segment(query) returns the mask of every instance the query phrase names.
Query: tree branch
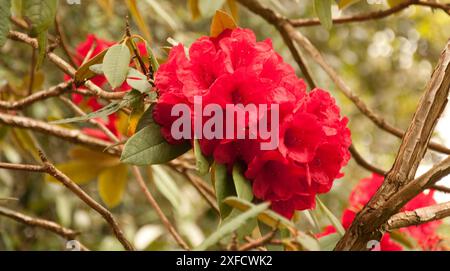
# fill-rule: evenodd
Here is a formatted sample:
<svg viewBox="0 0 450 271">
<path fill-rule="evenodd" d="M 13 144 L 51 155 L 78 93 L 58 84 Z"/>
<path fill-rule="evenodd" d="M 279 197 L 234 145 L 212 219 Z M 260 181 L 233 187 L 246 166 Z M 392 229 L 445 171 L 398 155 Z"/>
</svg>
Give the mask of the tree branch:
<svg viewBox="0 0 450 271">
<path fill-rule="evenodd" d="M 336 250 L 359 250 L 366 249 L 366 245 L 369 240 L 378 239 L 382 237 L 378 229 L 384 223 L 394 214 L 398 212 L 406 198 L 403 193 L 398 191 L 412 182 L 418 166 L 426 151 L 426 146 L 430 139 L 433 130 L 439 118 L 447 103 L 450 85 L 450 40 L 443 51 L 436 67 L 424 93 L 420 101 L 411 123 L 404 137 L 393 166 L 387 175 L 383 184 L 377 192 L 357 216 L 344 236 L 337 244 Z M 397 201 L 390 200 L 396 195 Z M 438 170 L 435 175 L 440 173 L 445 171 Z M 398 197 L 402 194 L 402 198 Z"/>
<path fill-rule="evenodd" d="M 163 223 L 169 231 L 176 241 L 182 248 L 186 250 L 190 250 L 189 246 L 187 244 L 178 233 L 161 209 L 151 193 L 150 192 L 147 187 L 140 171 L 138 167 L 133 165 L 132 170 L 140 187 L 144 193 L 145 196 L 148 201 L 155 210 L 162 221 Z"/>
<path fill-rule="evenodd" d="M 40 121 L 25 117 L 11 115 L 0 112 L 0 123 L 1 123 L 15 127 L 29 129 L 57 137 L 73 143 L 80 144 L 88 147 L 94 149 L 107 152 L 114 155 L 120 155 L 120 150 L 116 147 L 109 148 L 112 143 L 86 135 L 79 130 L 69 129 L 46 123 L 47 122 Z"/>
<path fill-rule="evenodd" d="M 38 218 L 31 217 L 9 209 L 0 206 L 0 215 L 6 216 L 19 222 L 30 226 L 42 228 L 46 230 L 50 231 L 58 235 L 59 235 L 68 240 L 74 240 L 80 233 L 71 229 L 62 226 L 54 222 Z"/>
<path fill-rule="evenodd" d="M 333 25 L 341 24 L 381 19 L 397 13 L 413 5 L 427 6 L 433 8 L 440 9 L 449 14 L 450 8 L 448 5 L 423 1 L 413 0 L 409 0 L 388 9 L 360 14 L 342 17 L 333 19 Z M 320 20 L 317 18 L 310 19 L 290 19 L 288 20 L 291 25 L 295 27 L 303 27 L 316 26 L 320 25 Z"/>
<path fill-rule="evenodd" d="M 353 159 L 354 159 L 357 164 L 370 171 L 376 173 L 380 175 L 385 176 L 387 172 L 386 171 L 375 166 L 371 164 L 367 161 L 365 159 L 356 149 L 353 144 L 352 144 L 349 149 Z"/>
<path fill-rule="evenodd" d="M 423 224 L 428 222 L 438 220 L 450 216 L 450 202 L 445 202 L 447 203 L 443 203 L 431 206 L 421 208 L 411 211 L 407 211 L 395 214 L 389 219 L 383 227 L 387 230 L 392 230 L 410 226 Z"/>
<path fill-rule="evenodd" d="M 114 217 L 108 210 L 92 198 L 85 192 L 75 183 L 63 173 L 57 169 L 54 165 L 49 162 L 42 152 L 40 152 L 40 156 L 44 166 L 46 173 L 50 175 L 56 179 L 60 182 L 71 191 L 79 198 L 98 213 L 105 219 L 112 229 L 116 237 L 126 250 L 134 250 L 132 244 L 127 240 Z"/>
<path fill-rule="evenodd" d="M 20 100 L 16 101 L 0 101 L 0 109 L 11 110 L 18 110 L 30 105 L 36 102 L 41 101 L 45 99 L 61 95 L 66 91 L 72 89 L 72 80 L 61 83 L 48 89 L 49 90 L 43 90 L 32 94 Z"/>
</svg>

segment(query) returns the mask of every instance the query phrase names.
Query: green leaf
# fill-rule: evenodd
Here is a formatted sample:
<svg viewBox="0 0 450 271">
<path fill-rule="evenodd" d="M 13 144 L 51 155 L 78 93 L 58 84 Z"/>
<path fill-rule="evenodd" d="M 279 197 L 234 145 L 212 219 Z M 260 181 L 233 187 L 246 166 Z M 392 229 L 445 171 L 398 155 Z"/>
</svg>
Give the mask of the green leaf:
<svg viewBox="0 0 450 271">
<path fill-rule="evenodd" d="M 136 132 L 139 131 L 148 126 L 155 123 L 153 119 L 153 109 L 155 104 L 152 104 L 143 114 L 139 121 L 137 125 Z"/>
<path fill-rule="evenodd" d="M 37 37 L 39 50 L 39 54 L 37 59 L 36 68 L 40 67 L 45 57 L 47 46 L 47 31 L 53 23 L 55 19 L 58 0 L 22 0 L 22 10 L 23 16 L 27 18 L 30 23 L 31 29 L 31 36 Z"/>
<path fill-rule="evenodd" d="M 159 63 L 152 49 L 148 44 L 146 41 L 146 47 L 149 57 L 152 68 L 153 68 L 153 72 L 156 72 L 159 68 Z"/>
<path fill-rule="evenodd" d="M 100 53 L 96 55 L 88 61 L 81 65 L 75 73 L 74 82 L 76 86 L 81 86 L 85 81 L 90 79 L 96 76 L 97 74 L 89 68 L 92 66 L 103 63 L 104 56 L 105 56 L 108 50 L 107 48 Z M 103 66 L 102 69 L 102 74 L 104 73 L 103 70 Z"/>
<path fill-rule="evenodd" d="M 53 23 L 55 18 L 58 0 L 22 0 L 22 10 L 23 16 L 27 18 L 31 24 L 31 31 L 33 36 L 37 36 L 41 33 L 46 32 Z"/>
<path fill-rule="evenodd" d="M 254 206 L 246 211 L 225 223 L 224 223 L 212 234 L 199 246 L 194 250 L 205 250 L 219 242 L 221 239 L 237 230 L 237 229 L 245 224 L 248 220 L 257 216 L 268 208 L 271 205 L 268 203 L 262 203 L 262 204 Z"/>
<path fill-rule="evenodd" d="M 338 233 L 333 233 L 322 237 L 318 239 L 321 251 L 332 251 L 336 245 L 339 240 L 341 239 L 341 235 Z"/>
<path fill-rule="evenodd" d="M 161 134 L 161 127 L 154 123 L 153 123 L 138 132 L 128 140 L 124 147 L 121 158 L 121 161 L 127 163 L 140 166 L 154 164 L 160 164 L 165 163 L 174 159 L 181 155 L 190 149 L 190 145 L 186 143 L 177 145 L 172 145 L 167 142 Z"/>
<path fill-rule="evenodd" d="M 103 69 L 103 65 L 101 64 L 95 64 L 91 66 L 89 66 L 89 70 L 93 72 L 98 75 L 102 75 L 104 74 Z"/>
<path fill-rule="evenodd" d="M 158 165 L 152 166 L 153 178 L 155 185 L 159 191 L 172 205 L 176 210 L 180 210 L 182 202 L 182 198 L 181 193 L 177 185 L 174 181 L 172 175 L 171 177 L 163 167 Z"/>
<path fill-rule="evenodd" d="M 128 74 L 131 57 L 130 49 L 124 44 L 119 44 L 113 46 L 109 48 L 104 57 L 103 62 L 103 70 L 106 78 L 113 89 L 119 87 L 125 80 Z"/>
<path fill-rule="evenodd" d="M 314 0 L 314 7 L 316 14 L 318 17 L 322 25 L 327 29 L 331 29 L 333 23 L 332 20 L 331 5 L 332 7 L 332 0 Z"/>
<path fill-rule="evenodd" d="M 69 123 L 87 121 L 94 118 L 104 118 L 116 112 L 122 108 L 129 106 L 133 107 L 142 97 L 141 93 L 136 90 L 132 90 L 126 94 L 123 100 L 113 102 L 98 110 L 87 114 L 83 116 L 76 117 L 60 120 L 49 122 L 55 124 L 65 124 Z"/>
<path fill-rule="evenodd" d="M 320 251 L 321 249 L 320 245 L 317 239 L 310 235 L 302 232 L 297 232 L 298 236 L 297 236 L 296 240 L 302 245 L 303 249 L 310 251 Z"/>
<path fill-rule="evenodd" d="M 196 159 L 196 163 L 197 171 L 198 171 L 200 175 L 204 175 L 208 173 L 209 172 L 210 164 L 208 160 L 203 154 L 201 151 L 200 145 L 198 139 L 195 139 L 194 142 L 194 154 Z"/>
<path fill-rule="evenodd" d="M 269 226 L 273 228 L 277 227 L 281 229 L 286 228 L 295 230 L 295 225 L 290 221 L 284 217 L 270 210 L 266 210 L 258 216 L 258 220 Z M 236 197 L 227 197 L 223 202 L 228 205 L 232 207 L 240 210 L 245 211 L 254 206 L 254 204 Z"/>
<path fill-rule="evenodd" d="M 319 198 L 320 197 L 316 197 L 316 200 L 318 204 L 321 209 L 325 214 L 329 220 L 331 224 L 335 227 L 338 233 L 342 236 L 345 234 L 345 230 L 340 221 L 325 205 Z"/>
<path fill-rule="evenodd" d="M 232 212 L 232 208 L 226 204 L 223 200 L 228 197 L 236 195 L 236 193 L 233 182 L 228 178 L 227 169 L 225 165 L 215 163 L 213 166 L 214 170 L 212 171 L 213 183 L 215 188 L 216 196 L 220 212 L 221 218 L 224 219 Z"/>
<path fill-rule="evenodd" d="M 47 32 L 42 32 L 38 34 L 37 38 L 39 46 L 38 48 L 39 52 L 36 62 L 36 69 L 39 69 L 42 65 L 43 62 L 45 58 L 47 47 L 47 42 L 48 44 L 47 37 Z"/>
<path fill-rule="evenodd" d="M 152 87 L 147 78 L 147 76 L 137 70 L 133 68 L 130 68 L 127 77 L 127 84 L 131 86 L 132 88 L 137 90 L 141 92 L 141 93 L 145 93 L 151 90 Z"/>
<path fill-rule="evenodd" d="M 109 104 L 102 108 L 96 111 L 87 114 L 83 116 L 76 117 L 60 120 L 49 122 L 52 124 L 65 124 L 69 123 L 87 121 L 94 118 L 104 118 L 116 112 L 122 108 L 123 107 L 121 102 L 117 101 Z"/>
<path fill-rule="evenodd" d="M 1 47 L 5 44 L 10 27 L 10 23 L 9 19 L 11 14 L 11 0 L 0 0 L 0 47 Z"/>
<path fill-rule="evenodd" d="M 234 164 L 232 174 L 235 187 L 238 198 L 249 201 L 250 203 L 253 199 L 253 192 L 251 182 L 243 176 L 241 166 L 238 164 Z"/>
</svg>

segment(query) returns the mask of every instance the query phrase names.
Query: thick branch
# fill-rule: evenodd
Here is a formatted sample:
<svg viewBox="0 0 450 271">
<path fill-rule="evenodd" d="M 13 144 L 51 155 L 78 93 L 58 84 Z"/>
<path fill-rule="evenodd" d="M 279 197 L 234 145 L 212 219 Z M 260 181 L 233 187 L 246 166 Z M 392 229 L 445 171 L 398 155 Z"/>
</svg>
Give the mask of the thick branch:
<svg viewBox="0 0 450 271">
<path fill-rule="evenodd" d="M 402 3 L 391 8 L 384 10 L 377 11 L 354 15 L 337 18 L 333 18 L 333 24 L 343 24 L 347 23 L 360 22 L 385 18 L 391 15 L 398 13 L 403 10 L 412 5 L 416 5 L 427 6 L 433 8 L 440 9 L 449 14 L 450 8 L 448 5 L 436 3 L 428 2 L 414 0 L 410 0 Z M 317 18 L 310 19 L 292 19 L 288 21 L 295 27 L 300 27 L 315 26 L 320 25 L 320 20 Z"/>
<path fill-rule="evenodd" d="M 81 144 L 89 147 L 95 149 L 103 151 L 107 148 L 106 153 L 107 152 L 114 155 L 120 155 L 120 151 L 117 147 L 109 148 L 108 147 L 112 144 L 106 141 L 95 138 L 84 134 L 79 130 L 69 129 L 46 123 L 47 122 L 40 121 L 25 117 L 11 115 L 0 112 L 0 123 L 8 125 L 15 127 L 29 129 L 50 135 L 55 136 L 60 138 L 77 144 Z"/>
<path fill-rule="evenodd" d="M 371 200 L 356 217 L 352 225 L 341 240 L 336 247 L 337 250 L 357 250 L 366 249 L 366 245 L 369 240 L 380 238 L 379 227 L 401 208 L 405 198 L 403 193 L 399 193 L 400 189 L 406 187 L 413 179 L 418 166 L 426 151 L 426 146 L 430 139 L 433 130 L 439 118 L 447 103 L 450 85 L 450 42 L 448 42 L 445 48 L 422 97 L 412 121 L 404 137 L 392 169 L 388 173 L 383 184 Z M 396 201 L 390 200 L 394 197 L 399 199 Z M 400 194 L 403 198 L 398 198 Z M 439 173 L 443 171 L 435 171 Z"/>
<path fill-rule="evenodd" d="M 418 225 L 432 221 L 441 219 L 450 216 L 450 202 L 446 202 L 441 204 L 420 208 L 413 211 L 407 211 L 395 214 L 389 219 L 384 227 L 389 230 L 397 229 L 414 225 Z"/>
<path fill-rule="evenodd" d="M 38 218 L 34 218 L 12 210 L 0 206 L 0 215 L 6 216 L 19 222 L 30 226 L 42 228 L 46 230 L 50 231 L 58 235 L 59 235 L 68 240 L 73 240 L 80 233 L 78 232 L 64 227 L 54 222 Z"/>
<path fill-rule="evenodd" d="M 17 101 L 0 101 L 0 109 L 11 110 L 18 110 L 30 105 L 36 102 L 40 101 L 63 94 L 66 91 L 71 89 L 72 85 L 72 80 L 67 82 L 61 83 L 48 89 L 49 90 L 44 90 L 34 93 L 27 97 Z"/>
</svg>

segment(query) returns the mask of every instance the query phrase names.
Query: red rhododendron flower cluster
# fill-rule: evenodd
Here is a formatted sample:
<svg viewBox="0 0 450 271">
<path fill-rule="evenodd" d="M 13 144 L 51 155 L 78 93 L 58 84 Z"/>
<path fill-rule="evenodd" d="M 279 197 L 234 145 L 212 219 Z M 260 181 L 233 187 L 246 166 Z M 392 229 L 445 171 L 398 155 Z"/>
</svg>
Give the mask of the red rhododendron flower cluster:
<svg viewBox="0 0 450 271">
<path fill-rule="evenodd" d="M 161 125 L 162 133 L 168 142 L 176 144 L 183 140 L 175 140 L 171 133 L 172 124 L 178 117 L 171 116 L 171 109 L 178 104 L 187 104 L 191 109 L 191 118 L 194 123 L 194 96 L 201 96 L 203 105 L 216 104 L 225 110 L 226 104 L 259 105 L 279 105 L 279 146 L 273 150 L 261 150 L 260 143 L 266 141 L 260 137 L 254 139 L 214 139 L 199 139 L 199 144 L 204 155 L 213 157 L 216 162 L 226 164 L 229 168 L 236 162 L 243 163 L 246 167 L 245 176 L 252 181 L 254 194 L 258 199 L 272 201 L 272 209 L 289 218 L 293 216 L 294 211 L 313 208 L 315 204 L 315 194 L 329 192 L 335 179 L 342 176 L 340 169 L 351 159 L 347 148 L 351 145 L 350 132 L 347 126 L 347 119 L 340 116 L 340 111 L 332 97 L 325 90 L 315 89 L 308 93 L 304 81 L 296 76 L 294 69 L 274 50 L 270 39 L 258 43 L 252 30 L 238 28 L 233 30 L 226 30 L 217 37 L 202 37 L 193 43 L 187 55 L 184 47 L 180 44 L 171 49 L 167 62 L 160 67 L 155 77 L 155 83 L 160 95 L 153 113 L 154 120 Z M 248 136 L 251 119 L 247 118 L 244 127 L 235 127 L 234 131 L 244 129 Z M 203 116 L 201 121 L 206 122 L 209 118 Z"/>
<path fill-rule="evenodd" d="M 116 44 L 117 43 L 101 39 L 90 33 L 85 40 L 76 46 L 76 53 L 74 56 L 74 61 L 79 67 L 83 63 L 93 58 L 106 49 Z M 72 96 L 72 101 L 78 105 L 84 103 L 93 111 L 99 110 L 103 106 L 97 97 L 91 97 L 86 99 L 83 95 L 75 93 Z M 112 132 L 117 136 L 119 135 L 117 127 L 118 118 L 117 114 L 112 114 L 108 116 L 108 120 L 98 119 L 100 121 Z M 91 136 L 106 140 L 110 140 L 101 130 L 89 128 L 84 128 L 83 132 Z M 102 88 L 104 88 L 107 84 L 107 78 L 103 75 L 98 75 L 90 79 L 93 83 Z M 125 82 L 118 88 L 113 91 L 126 91 L 131 90 L 131 87 Z M 147 54 L 145 44 L 139 42 L 137 45 L 140 52 L 143 56 Z M 65 75 L 65 80 L 67 81 L 71 79 L 70 75 Z"/>
<path fill-rule="evenodd" d="M 383 182 L 384 178 L 374 173 L 370 178 L 363 178 L 350 194 L 349 206 L 344 212 L 342 218 L 342 223 L 345 228 L 349 228 L 356 215 L 371 198 L 376 192 Z M 400 233 L 408 236 L 414 240 L 424 250 L 435 250 L 439 249 L 439 245 L 440 239 L 436 232 L 442 221 L 438 220 L 416 226 L 412 226 L 400 229 Z M 436 204 L 436 203 L 433 197 L 434 191 L 432 190 L 427 193 L 422 193 L 414 198 L 403 207 L 401 211 L 411 211 L 420 208 Z M 396 251 L 404 249 L 400 245 L 393 240 L 389 233 L 386 233 L 382 238 L 380 244 L 380 249 L 384 251 Z M 323 233 L 318 236 L 320 237 L 335 232 L 334 226 L 328 226 Z"/>
</svg>

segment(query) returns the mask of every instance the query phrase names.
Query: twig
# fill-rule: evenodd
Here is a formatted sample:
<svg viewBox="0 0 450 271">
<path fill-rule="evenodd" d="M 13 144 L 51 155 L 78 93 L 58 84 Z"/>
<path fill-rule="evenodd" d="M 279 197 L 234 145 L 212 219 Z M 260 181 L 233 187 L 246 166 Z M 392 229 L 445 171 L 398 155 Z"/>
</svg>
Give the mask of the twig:
<svg viewBox="0 0 450 271">
<path fill-rule="evenodd" d="M 63 51 L 67 57 L 69 61 L 69 62 L 73 67 L 77 67 L 77 65 L 74 60 L 73 56 L 71 53 L 69 48 L 67 44 L 67 38 L 65 34 L 61 25 L 59 16 L 56 16 L 55 19 L 55 26 L 56 34 L 58 35 L 60 42 L 61 47 Z"/>
<path fill-rule="evenodd" d="M 245 244 L 238 248 L 238 251 L 246 251 L 260 247 L 262 247 L 272 240 L 274 237 L 277 231 L 277 228 L 274 228 L 272 231 L 266 234 L 260 238 L 253 240 Z"/>
<path fill-rule="evenodd" d="M 446 193 L 450 193 L 450 188 L 445 186 L 439 185 L 434 185 L 430 186 L 431 189 L 441 192 Z"/>
<path fill-rule="evenodd" d="M 333 25 L 342 24 L 356 22 L 361 22 L 365 21 L 381 19 L 397 13 L 413 5 L 428 6 L 428 7 L 440 9 L 449 14 L 450 7 L 444 4 L 414 0 L 410 0 L 399 4 L 391 8 L 384 10 L 377 11 L 354 15 L 343 17 L 333 19 Z M 317 18 L 310 19 L 290 19 L 288 20 L 291 25 L 295 27 L 302 27 L 315 26 L 320 25 L 320 20 Z"/>
<path fill-rule="evenodd" d="M 0 112 L 0 123 L 8 125 L 15 127 L 29 129 L 57 137 L 73 143 L 80 144 L 96 150 L 102 151 L 108 148 L 106 151 L 107 153 L 118 156 L 121 152 L 119 148 L 115 147 L 109 148 L 111 144 L 107 141 L 95 138 L 82 133 L 82 131 L 73 129 L 69 129 L 46 123 L 47 122 L 40 121 L 25 117 L 11 115 Z"/>
<path fill-rule="evenodd" d="M 61 83 L 48 89 L 49 90 L 44 90 L 34 93 L 27 97 L 17 101 L 0 101 L 0 109 L 13 110 L 18 110 L 30 105 L 36 102 L 41 101 L 45 99 L 61 95 L 66 91 L 71 89 L 73 80 L 69 80 L 71 81 Z"/>
<path fill-rule="evenodd" d="M 8 217 L 24 224 L 45 229 L 63 237 L 68 240 L 73 240 L 81 233 L 62 226 L 54 222 L 38 218 L 31 217 L 4 207 L 0 207 L 0 215 Z"/>
<path fill-rule="evenodd" d="M 371 172 L 373 172 L 383 176 L 386 175 L 387 172 L 386 171 L 375 166 L 371 164 L 367 161 L 365 159 L 356 149 L 353 144 L 352 144 L 349 149 L 353 159 L 354 159 L 357 164 L 370 171 Z"/>
<path fill-rule="evenodd" d="M 153 196 L 150 192 L 147 187 L 140 171 L 138 167 L 133 165 L 132 170 L 138 183 L 140 187 L 144 193 L 145 197 L 155 210 L 162 221 L 163 223 L 169 231 L 169 232 L 180 246 L 181 247 L 186 250 L 190 250 L 189 246 L 187 244 L 182 238 L 168 219 L 163 212 L 156 201 Z"/>
<path fill-rule="evenodd" d="M 388 220 L 386 224 L 383 228 L 390 230 L 397 229 L 414 225 L 418 225 L 432 221 L 441 219 L 450 216 L 450 201 L 445 203 L 438 204 L 431 206 L 425 207 L 413 210 L 414 211 L 407 211 L 395 214 Z"/>
<path fill-rule="evenodd" d="M 37 58 L 36 54 L 36 50 L 35 48 L 31 48 L 32 50 L 31 62 L 30 67 L 30 74 L 29 79 L 28 92 L 27 96 L 29 96 L 32 94 L 34 85 L 35 78 L 36 64 Z"/>
<path fill-rule="evenodd" d="M 45 172 L 45 168 L 43 166 L 39 165 L 35 165 L 17 164 L 0 162 L 0 168 L 4 169 L 13 170 L 23 171 L 36 172 L 44 173 Z"/>
<path fill-rule="evenodd" d="M 127 240 L 114 217 L 108 210 L 92 198 L 75 183 L 63 173 L 57 169 L 54 165 L 49 162 L 42 152 L 40 152 L 40 157 L 43 163 L 46 173 L 47 173 L 62 183 L 66 187 L 70 190 L 79 198 L 98 213 L 105 219 L 112 229 L 116 237 L 126 250 L 134 250 L 132 244 Z"/>
</svg>

